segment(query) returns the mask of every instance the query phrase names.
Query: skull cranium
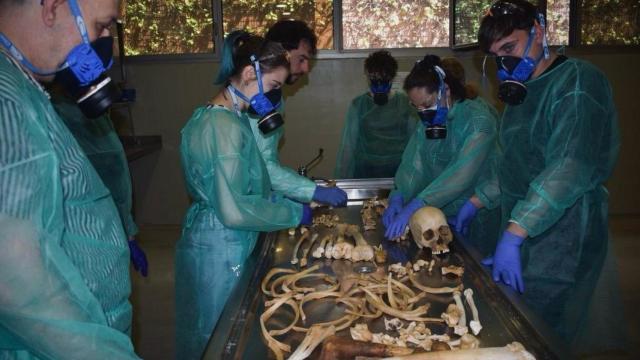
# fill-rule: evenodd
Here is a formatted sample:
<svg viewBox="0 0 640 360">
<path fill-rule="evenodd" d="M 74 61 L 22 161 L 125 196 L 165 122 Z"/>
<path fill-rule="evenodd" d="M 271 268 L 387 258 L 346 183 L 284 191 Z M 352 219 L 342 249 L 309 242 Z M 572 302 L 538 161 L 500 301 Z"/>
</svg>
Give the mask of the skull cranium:
<svg viewBox="0 0 640 360">
<path fill-rule="evenodd" d="M 446 221 L 445 216 L 440 209 L 434 207 L 426 206 L 415 212 L 411 218 L 409 224 L 412 235 L 417 245 L 421 250 L 424 247 L 430 248 L 433 254 L 440 254 L 449 252 L 449 244 L 453 239 L 453 235 Z"/>
</svg>

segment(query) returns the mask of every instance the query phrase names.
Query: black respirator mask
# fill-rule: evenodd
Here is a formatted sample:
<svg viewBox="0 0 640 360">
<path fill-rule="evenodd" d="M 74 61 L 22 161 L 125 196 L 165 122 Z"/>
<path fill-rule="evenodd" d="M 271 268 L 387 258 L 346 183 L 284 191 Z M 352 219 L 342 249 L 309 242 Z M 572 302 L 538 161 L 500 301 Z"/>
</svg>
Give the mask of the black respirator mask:
<svg viewBox="0 0 640 360">
<path fill-rule="evenodd" d="M 76 101 L 80 109 L 87 118 L 96 118 L 105 113 L 112 104 L 120 98 L 120 92 L 112 80 L 105 72 L 112 65 L 113 41 L 113 37 L 101 37 L 90 44 L 91 51 L 97 56 L 93 64 L 96 70 L 91 76 L 85 77 L 78 76 L 71 65 L 56 73 L 54 81 L 62 85 L 65 89 Z"/>
<path fill-rule="evenodd" d="M 529 80 L 534 72 L 536 67 L 543 57 L 548 59 L 549 53 L 546 36 L 543 36 L 543 52 L 535 59 L 529 56 L 535 33 L 535 25 L 530 30 L 526 48 L 525 49 L 522 58 L 513 56 L 497 56 L 496 61 L 498 70 L 497 74 L 500 81 L 498 92 L 498 98 L 507 104 L 512 105 L 518 105 L 524 103 L 527 93 L 527 87 L 524 83 Z M 545 21 L 542 15 L 538 13 L 538 20 L 544 34 L 545 28 Z"/>
<path fill-rule="evenodd" d="M 449 109 L 446 103 L 447 98 L 445 84 L 445 71 L 439 66 L 434 66 L 434 70 L 438 77 L 439 83 L 436 103 L 430 108 L 418 111 L 419 118 L 425 127 L 425 135 L 427 139 L 433 140 L 444 139 L 447 135 L 447 128 L 446 124 Z"/>
<path fill-rule="evenodd" d="M 373 96 L 373 100 L 375 104 L 380 106 L 385 105 L 388 101 L 389 97 L 389 93 L 392 87 L 392 83 L 389 81 L 374 79 L 370 79 L 370 90 Z"/>
<path fill-rule="evenodd" d="M 113 102 L 120 98 L 120 92 L 106 73 L 113 63 L 112 57 L 113 37 L 102 37 L 91 43 L 88 36 L 86 26 L 77 0 L 68 0 L 70 11 L 74 18 L 77 29 L 80 34 L 82 42 L 74 47 L 67 55 L 63 64 L 55 70 L 44 70 L 34 66 L 4 34 L 0 33 L 0 44 L 18 61 L 33 73 L 42 76 L 55 76 L 55 81 L 59 82 L 74 98 L 84 115 L 89 118 L 96 118 L 105 112 Z"/>
</svg>

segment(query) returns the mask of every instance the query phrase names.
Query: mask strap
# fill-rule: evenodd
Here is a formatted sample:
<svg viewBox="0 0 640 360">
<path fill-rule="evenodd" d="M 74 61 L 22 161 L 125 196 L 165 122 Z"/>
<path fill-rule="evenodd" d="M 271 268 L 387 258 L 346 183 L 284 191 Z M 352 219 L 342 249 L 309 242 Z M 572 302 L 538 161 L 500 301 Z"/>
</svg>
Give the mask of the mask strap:
<svg viewBox="0 0 640 360">
<path fill-rule="evenodd" d="M 258 87 L 259 91 L 260 94 L 264 94 L 262 79 L 259 60 L 254 56 L 256 55 L 251 55 L 250 59 L 254 66 L 258 83 Z"/>
<path fill-rule="evenodd" d="M 239 117 L 241 116 L 241 112 L 239 108 L 238 100 L 238 96 L 239 96 L 244 100 L 246 101 L 246 97 L 231 85 L 227 86 L 227 90 L 230 94 L 234 108 L 234 109 Z"/>
<path fill-rule="evenodd" d="M 446 96 L 445 86 L 444 84 L 444 80 L 446 76 L 444 71 L 440 66 L 436 65 L 435 64 L 434 69 L 438 76 L 439 80 L 439 90 L 437 100 L 437 107 L 439 108 L 443 96 Z"/>
<path fill-rule="evenodd" d="M 526 47 L 522 57 L 523 59 L 528 57 L 529 52 L 531 48 L 532 43 L 535 36 L 535 24 L 531 29 L 529 35 Z"/>
<path fill-rule="evenodd" d="M 546 23 L 544 17 L 541 13 L 538 13 L 538 20 L 541 26 L 543 34 L 543 48 L 544 58 L 547 59 L 549 58 L 549 50 L 548 43 L 546 35 Z"/>
<path fill-rule="evenodd" d="M 35 74 L 42 76 L 50 76 L 55 74 L 60 70 L 48 71 L 42 70 L 33 65 L 20 51 L 4 34 L 0 32 L 0 42 L 4 48 L 8 51 L 10 55 L 24 66 L 30 71 Z"/>
<path fill-rule="evenodd" d="M 83 42 L 88 44 L 90 43 L 85 23 L 79 6 L 76 0 L 68 0 L 69 5 L 71 12 L 75 19 L 76 26 L 82 38 Z"/>
</svg>

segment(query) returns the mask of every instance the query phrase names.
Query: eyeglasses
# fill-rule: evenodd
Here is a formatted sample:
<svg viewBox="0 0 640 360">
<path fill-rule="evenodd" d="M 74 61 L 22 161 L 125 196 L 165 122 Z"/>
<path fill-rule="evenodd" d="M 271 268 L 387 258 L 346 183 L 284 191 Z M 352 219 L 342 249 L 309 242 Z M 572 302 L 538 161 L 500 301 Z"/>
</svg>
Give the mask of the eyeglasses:
<svg viewBox="0 0 640 360">
<path fill-rule="evenodd" d="M 490 7 L 486 14 L 493 17 L 512 16 L 512 15 L 527 16 L 527 11 L 519 5 L 509 1 L 497 1 Z"/>
</svg>

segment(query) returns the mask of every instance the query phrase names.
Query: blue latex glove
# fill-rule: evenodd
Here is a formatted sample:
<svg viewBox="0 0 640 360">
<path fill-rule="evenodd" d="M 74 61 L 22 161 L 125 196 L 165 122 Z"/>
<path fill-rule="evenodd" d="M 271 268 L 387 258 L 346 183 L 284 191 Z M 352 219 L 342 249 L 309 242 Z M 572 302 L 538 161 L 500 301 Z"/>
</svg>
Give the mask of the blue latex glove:
<svg viewBox="0 0 640 360">
<path fill-rule="evenodd" d="M 466 236 L 468 235 L 469 226 L 475 217 L 479 209 L 468 199 L 461 208 L 455 218 L 452 224 L 455 231 L 459 234 Z"/>
<path fill-rule="evenodd" d="M 312 211 L 309 205 L 309 204 L 304 203 L 302 209 L 303 210 L 301 219 L 299 225 L 308 225 L 306 226 L 312 225 Z"/>
<path fill-rule="evenodd" d="M 383 241 L 381 244 L 383 248 L 387 253 L 387 259 L 390 264 L 399 262 L 404 265 L 410 260 L 406 250 L 406 248 L 401 247 L 399 243 L 396 243 L 387 241 Z"/>
<path fill-rule="evenodd" d="M 385 237 L 390 240 L 401 236 L 404 232 L 409 222 L 411 216 L 419 209 L 425 206 L 424 201 L 416 198 L 409 202 L 397 215 L 389 225 L 385 233 Z"/>
<path fill-rule="evenodd" d="M 382 217 L 382 221 L 384 225 L 387 229 L 397 214 L 402 210 L 403 204 L 403 198 L 401 194 L 397 194 L 389 198 L 388 206 L 385 210 Z"/>
<path fill-rule="evenodd" d="M 130 251 L 130 259 L 133 265 L 135 271 L 138 271 L 145 278 L 148 274 L 148 264 L 146 256 L 143 250 L 139 246 L 135 239 L 129 239 L 128 243 Z"/>
<path fill-rule="evenodd" d="M 348 200 L 346 192 L 341 189 L 337 187 L 330 187 L 316 186 L 313 196 L 313 200 L 322 203 L 330 205 L 334 207 L 341 207 L 346 206 L 347 200 Z"/>
<path fill-rule="evenodd" d="M 482 260 L 483 264 L 488 266 L 493 265 L 492 272 L 493 281 L 500 281 L 504 283 L 520 293 L 524 293 L 524 283 L 522 277 L 520 250 L 520 246 L 525 239 L 508 231 L 505 230 L 496 248 L 494 256 Z"/>
</svg>

